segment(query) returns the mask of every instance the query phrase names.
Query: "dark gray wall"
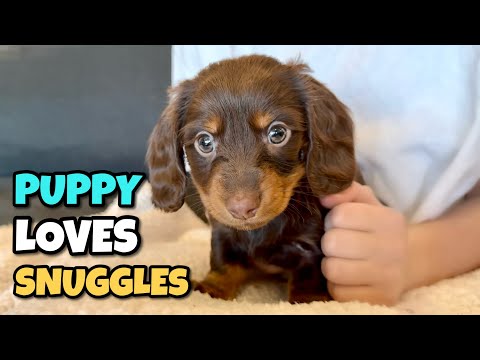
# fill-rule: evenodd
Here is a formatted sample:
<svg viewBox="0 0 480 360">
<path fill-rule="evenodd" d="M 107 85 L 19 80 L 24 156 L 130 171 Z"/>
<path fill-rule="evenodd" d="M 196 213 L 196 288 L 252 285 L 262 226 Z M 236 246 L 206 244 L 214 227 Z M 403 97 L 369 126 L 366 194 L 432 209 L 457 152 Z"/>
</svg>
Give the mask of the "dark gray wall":
<svg viewBox="0 0 480 360">
<path fill-rule="evenodd" d="M 144 160 L 147 139 L 160 113 L 166 105 L 166 90 L 170 82 L 170 46 L 84 45 L 40 46 L 19 46 L 11 51 L 0 51 L 0 175 L 8 175 L 17 170 L 31 170 L 41 172 L 77 170 L 145 171 Z"/>
</svg>

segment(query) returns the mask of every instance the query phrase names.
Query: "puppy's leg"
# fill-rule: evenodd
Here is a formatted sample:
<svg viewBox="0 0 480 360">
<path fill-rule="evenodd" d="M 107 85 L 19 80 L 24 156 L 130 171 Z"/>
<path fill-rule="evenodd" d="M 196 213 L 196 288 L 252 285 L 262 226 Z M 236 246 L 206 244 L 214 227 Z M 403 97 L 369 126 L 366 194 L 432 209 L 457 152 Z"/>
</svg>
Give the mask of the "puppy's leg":
<svg viewBox="0 0 480 360">
<path fill-rule="evenodd" d="M 320 261 L 318 262 L 310 263 L 292 271 L 289 279 L 288 288 L 288 299 L 290 303 L 309 303 L 315 301 L 329 301 L 333 299 L 328 292 L 327 286 L 327 282 L 321 271 L 320 265 Z"/>
<path fill-rule="evenodd" d="M 328 301 L 332 299 L 328 292 L 327 286 L 327 282 L 321 271 L 321 259 L 324 257 L 319 248 L 314 241 L 305 241 L 305 237 L 302 241 L 296 241 L 281 245 L 278 249 L 269 249 L 273 252 L 268 258 L 269 262 L 274 265 L 280 266 L 286 270 L 288 275 L 288 299 L 290 303 L 308 303 L 314 301 Z"/>
<path fill-rule="evenodd" d="M 248 270 L 239 265 L 225 265 L 219 270 L 211 270 L 203 280 L 199 282 L 195 281 L 192 281 L 194 290 L 209 294 L 213 298 L 218 298 L 226 300 L 231 300 L 235 298 L 241 286 L 247 281 L 249 274 Z"/>
</svg>

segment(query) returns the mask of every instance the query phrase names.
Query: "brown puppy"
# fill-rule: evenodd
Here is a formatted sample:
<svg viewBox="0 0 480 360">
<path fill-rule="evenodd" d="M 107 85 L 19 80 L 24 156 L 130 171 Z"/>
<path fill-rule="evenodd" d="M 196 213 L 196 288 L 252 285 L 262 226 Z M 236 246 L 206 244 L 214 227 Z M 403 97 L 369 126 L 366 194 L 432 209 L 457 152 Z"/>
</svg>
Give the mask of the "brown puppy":
<svg viewBox="0 0 480 360">
<path fill-rule="evenodd" d="M 170 90 L 170 101 L 150 136 L 147 160 L 154 204 L 167 212 L 177 211 L 184 203 L 186 191 L 190 178 L 185 171 L 183 155 L 185 151 L 191 170 L 191 180 L 202 202 L 192 206 L 203 206 L 212 228 L 210 271 L 203 281 L 195 282 L 195 289 L 217 298 L 234 299 L 241 286 L 253 276 L 261 274 L 280 274 L 288 276 L 289 301 L 293 303 L 329 299 L 326 283 L 320 269 L 322 255 L 320 241 L 323 234 L 323 221 L 326 211 L 319 203 L 319 197 L 341 191 L 349 186 L 355 178 L 356 170 L 353 137 L 353 124 L 346 107 L 323 85 L 309 75 L 307 65 L 296 62 L 283 64 L 268 56 L 252 55 L 217 62 L 204 69 L 194 78 L 183 82 Z"/>
</svg>

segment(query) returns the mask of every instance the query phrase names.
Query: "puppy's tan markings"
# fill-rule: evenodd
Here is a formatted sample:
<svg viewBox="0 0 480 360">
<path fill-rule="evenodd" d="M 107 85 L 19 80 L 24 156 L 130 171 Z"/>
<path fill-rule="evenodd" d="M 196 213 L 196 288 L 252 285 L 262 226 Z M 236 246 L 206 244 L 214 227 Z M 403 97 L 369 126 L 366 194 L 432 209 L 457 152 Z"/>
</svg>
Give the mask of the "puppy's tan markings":
<svg viewBox="0 0 480 360">
<path fill-rule="evenodd" d="M 256 129 L 261 130 L 265 129 L 269 126 L 273 119 L 272 115 L 263 113 L 258 113 L 254 115 L 253 120 L 253 124 L 252 124 Z"/>
<path fill-rule="evenodd" d="M 220 271 L 211 270 L 201 282 L 193 281 L 193 289 L 208 294 L 213 298 L 218 298 L 226 300 L 231 300 L 235 298 L 241 286 L 246 282 L 250 275 L 248 270 L 241 266 L 237 265 L 225 265 L 223 269 Z"/>
<path fill-rule="evenodd" d="M 204 189 L 192 179 L 197 188 L 197 190 L 206 210 L 216 219 L 228 218 L 228 216 L 224 203 L 222 199 L 224 192 L 223 187 L 221 187 L 221 177 L 219 171 L 214 171 L 210 173 L 210 179 L 208 189 Z"/>
<path fill-rule="evenodd" d="M 263 210 L 262 215 L 269 217 L 274 217 L 281 213 L 287 207 L 294 190 L 298 183 L 304 175 L 305 171 L 303 167 L 299 167 L 286 177 L 279 176 L 274 170 L 268 168 L 264 168 L 263 171 L 265 175 L 260 187 L 264 198 L 271 200 Z"/>
<path fill-rule="evenodd" d="M 220 117 L 216 116 L 212 116 L 214 117 L 210 117 L 203 125 L 203 126 L 205 130 L 212 134 L 218 134 L 221 130 L 222 125 L 222 121 Z"/>
</svg>

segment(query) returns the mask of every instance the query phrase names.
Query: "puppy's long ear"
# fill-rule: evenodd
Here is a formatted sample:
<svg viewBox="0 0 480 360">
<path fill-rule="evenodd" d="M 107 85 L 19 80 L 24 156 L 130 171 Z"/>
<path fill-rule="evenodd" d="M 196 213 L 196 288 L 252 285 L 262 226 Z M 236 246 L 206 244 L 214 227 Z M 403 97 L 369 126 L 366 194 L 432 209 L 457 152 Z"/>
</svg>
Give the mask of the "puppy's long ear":
<svg viewBox="0 0 480 360">
<path fill-rule="evenodd" d="M 193 81 L 187 80 L 174 87 L 169 90 L 169 103 L 161 115 L 149 139 L 146 157 L 149 173 L 149 179 L 152 189 L 152 200 L 155 205 L 166 212 L 174 212 L 181 208 L 184 202 L 186 186 L 186 177 L 183 156 L 183 146 L 179 137 L 179 130 L 183 126 L 184 118 L 191 97 L 193 86 Z"/>
<path fill-rule="evenodd" d="M 309 142 L 309 148 L 307 157 L 306 174 L 311 188 L 316 196 L 323 196 L 341 191 L 348 187 L 354 179 L 356 174 L 356 166 L 354 146 L 354 125 L 347 108 L 329 89 L 306 73 L 311 70 L 305 64 L 291 64 L 292 68 L 296 71 L 301 80 L 302 91 L 301 91 L 308 120 Z"/>
</svg>

